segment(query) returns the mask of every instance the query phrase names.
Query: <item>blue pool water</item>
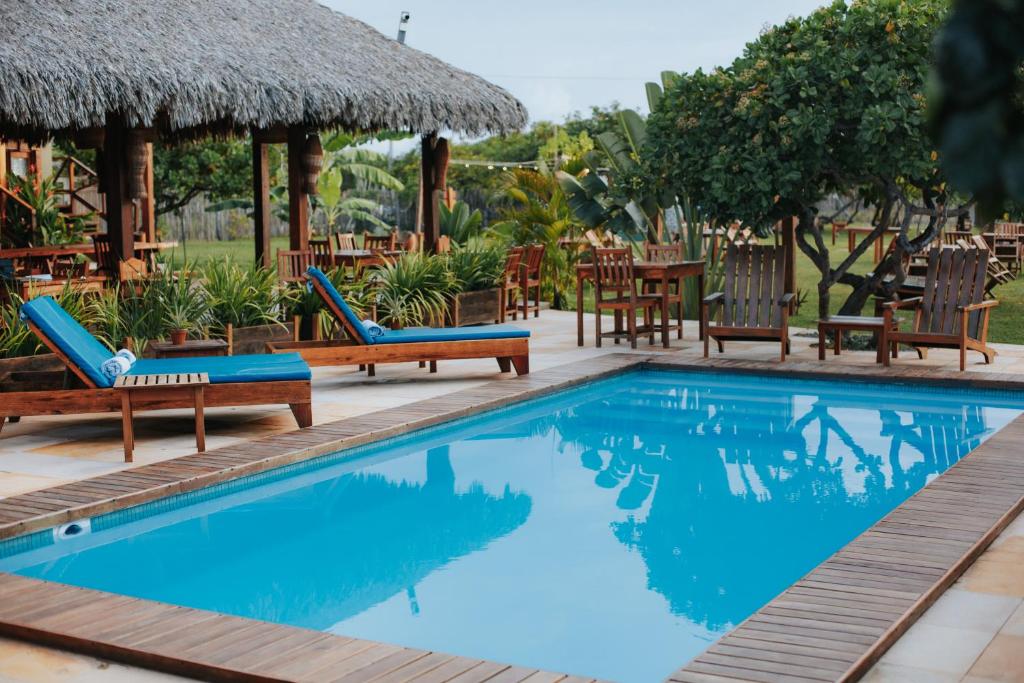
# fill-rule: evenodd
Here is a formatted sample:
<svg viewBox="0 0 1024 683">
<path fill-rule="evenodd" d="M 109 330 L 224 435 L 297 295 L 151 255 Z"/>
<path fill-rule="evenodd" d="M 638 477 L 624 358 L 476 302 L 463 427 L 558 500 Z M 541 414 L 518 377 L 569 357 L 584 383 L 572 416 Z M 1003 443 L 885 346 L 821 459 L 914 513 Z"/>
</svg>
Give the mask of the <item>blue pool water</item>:
<svg viewBox="0 0 1024 683">
<path fill-rule="evenodd" d="M 49 531 L 0 545 L 0 570 L 119 593 L 342 634 L 631 683 L 661 680 L 1022 412 L 1023 402 L 1009 394 L 719 375 L 644 371 L 624 375 L 538 400 L 185 496 L 93 519 L 91 533 L 56 542 Z"/>
</svg>

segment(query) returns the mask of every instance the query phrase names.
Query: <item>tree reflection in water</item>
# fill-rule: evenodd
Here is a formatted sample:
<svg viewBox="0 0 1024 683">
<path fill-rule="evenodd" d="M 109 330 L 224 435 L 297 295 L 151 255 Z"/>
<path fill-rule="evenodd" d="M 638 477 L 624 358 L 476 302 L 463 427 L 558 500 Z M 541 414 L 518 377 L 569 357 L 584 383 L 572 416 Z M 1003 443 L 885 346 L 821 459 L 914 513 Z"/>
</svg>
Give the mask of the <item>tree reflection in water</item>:
<svg viewBox="0 0 1024 683">
<path fill-rule="evenodd" d="M 770 387 L 740 392 L 715 387 L 713 383 L 705 387 L 615 396 L 571 409 L 555 427 L 579 450 L 581 466 L 595 472 L 594 484 L 617 492 L 617 507 L 630 513 L 625 520 L 610 524 L 616 539 L 639 552 L 647 565 L 648 587 L 667 598 L 671 611 L 719 632 L 740 621 L 975 447 L 988 432 L 983 408 L 942 405 L 919 410 L 896 401 L 869 409 L 834 392 L 822 398 L 772 391 Z M 800 540 L 815 537 L 839 539 L 809 565 Z M 622 434 L 623 422 L 632 426 L 632 434 Z M 665 425 L 666 409 L 674 418 Z"/>
</svg>

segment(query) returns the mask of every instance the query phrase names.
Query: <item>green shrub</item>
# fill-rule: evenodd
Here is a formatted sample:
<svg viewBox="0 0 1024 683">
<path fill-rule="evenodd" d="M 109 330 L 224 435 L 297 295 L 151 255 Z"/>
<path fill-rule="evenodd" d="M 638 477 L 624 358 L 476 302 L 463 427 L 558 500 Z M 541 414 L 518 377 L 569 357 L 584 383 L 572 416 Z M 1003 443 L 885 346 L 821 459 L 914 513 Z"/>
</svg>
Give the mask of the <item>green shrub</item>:
<svg viewBox="0 0 1024 683">
<path fill-rule="evenodd" d="M 470 292 L 490 289 L 499 285 L 503 279 L 507 257 L 507 251 L 503 246 L 485 244 L 479 240 L 472 240 L 465 246 L 457 247 L 447 256 L 447 265 L 455 280 L 459 291 Z"/>
<path fill-rule="evenodd" d="M 377 271 L 379 280 L 377 291 L 378 318 L 381 323 L 397 328 L 433 324 L 443 320 L 449 297 L 458 291 L 456 279 L 450 270 L 444 257 L 427 255 L 417 252 L 404 253 L 392 263 L 387 263 Z"/>
<path fill-rule="evenodd" d="M 274 270 L 255 266 L 246 268 L 226 258 L 211 261 L 203 268 L 204 284 L 212 328 L 222 332 L 227 324 L 237 327 L 255 326 L 279 322 L 283 310 L 283 290 L 279 288 Z"/>
</svg>

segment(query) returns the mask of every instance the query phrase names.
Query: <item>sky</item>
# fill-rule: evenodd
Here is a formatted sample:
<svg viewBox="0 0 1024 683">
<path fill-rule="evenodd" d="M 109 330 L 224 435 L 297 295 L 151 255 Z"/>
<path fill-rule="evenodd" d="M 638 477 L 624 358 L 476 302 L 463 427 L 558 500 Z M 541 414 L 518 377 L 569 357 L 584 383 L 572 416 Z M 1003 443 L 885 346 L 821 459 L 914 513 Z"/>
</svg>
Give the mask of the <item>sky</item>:
<svg viewBox="0 0 1024 683">
<path fill-rule="evenodd" d="M 497 2 L 485 0 L 319 0 L 325 4 L 369 24 L 386 35 L 396 37 L 401 10 L 412 13 L 406 43 L 504 87 L 524 103 L 532 120 L 561 121 L 574 111 L 587 112 L 591 105 L 607 105 L 613 103 L 647 112 L 643 83 L 657 79 L 662 70 L 687 71 L 729 64 L 766 27 L 807 13 L 827 0 L 523 0 Z"/>
</svg>

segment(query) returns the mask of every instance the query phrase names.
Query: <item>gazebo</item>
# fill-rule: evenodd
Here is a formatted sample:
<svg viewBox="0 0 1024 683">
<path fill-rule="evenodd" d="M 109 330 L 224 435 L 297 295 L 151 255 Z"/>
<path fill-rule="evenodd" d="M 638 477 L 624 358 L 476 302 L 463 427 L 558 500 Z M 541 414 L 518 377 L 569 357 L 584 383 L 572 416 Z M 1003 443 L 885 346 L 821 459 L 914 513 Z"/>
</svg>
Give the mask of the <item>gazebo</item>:
<svg viewBox="0 0 1024 683">
<path fill-rule="evenodd" d="M 80 147 L 95 148 L 106 204 L 105 221 L 115 255 L 123 260 L 133 254 L 137 202 L 152 226 L 152 142 L 158 139 L 176 141 L 215 135 L 252 135 L 255 242 L 257 262 L 270 263 L 268 144 L 287 143 L 290 247 L 305 249 L 309 239 L 308 194 L 314 191 L 321 160 L 319 130 L 403 130 L 422 134 L 424 247 L 431 249 L 438 236 L 437 193 L 444 190 L 449 146 L 438 132 L 449 130 L 468 134 L 499 133 L 519 129 L 526 123 L 525 107 L 505 90 L 385 36 L 364 23 L 309 0 L 176 0 L 172 2 L 137 2 L 133 0 L 24 0 L 0 6 L 0 21 L 7 29 L 0 47 L 0 139 L 42 142 L 56 135 L 70 135 Z"/>
</svg>

